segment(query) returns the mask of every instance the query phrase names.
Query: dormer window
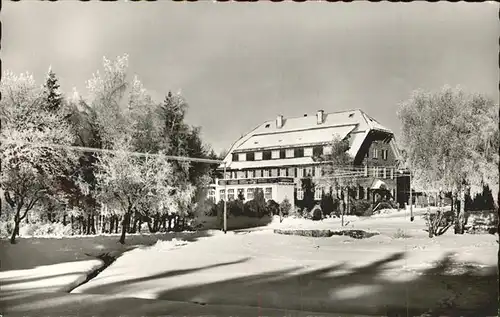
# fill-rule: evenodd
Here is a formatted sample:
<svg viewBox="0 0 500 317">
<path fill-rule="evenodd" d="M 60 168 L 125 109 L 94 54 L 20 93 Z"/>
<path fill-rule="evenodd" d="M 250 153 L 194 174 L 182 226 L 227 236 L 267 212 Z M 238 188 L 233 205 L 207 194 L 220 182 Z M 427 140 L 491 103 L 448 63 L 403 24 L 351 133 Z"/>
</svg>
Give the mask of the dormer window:
<svg viewBox="0 0 500 317">
<path fill-rule="evenodd" d="M 354 113 L 350 113 L 352 114 L 349 114 L 349 118 L 352 118 L 354 115 Z"/>
<path fill-rule="evenodd" d="M 269 128 L 270 126 L 270 124 L 266 124 L 265 127 L 265 128 Z"/>
</svg>

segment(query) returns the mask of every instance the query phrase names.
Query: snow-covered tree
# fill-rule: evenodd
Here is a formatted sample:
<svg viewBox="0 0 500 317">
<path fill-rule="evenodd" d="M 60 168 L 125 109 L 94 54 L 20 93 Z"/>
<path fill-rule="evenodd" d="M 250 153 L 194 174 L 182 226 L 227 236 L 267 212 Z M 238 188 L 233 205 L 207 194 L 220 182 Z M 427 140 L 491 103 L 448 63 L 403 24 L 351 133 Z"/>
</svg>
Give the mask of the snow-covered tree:
<svg viewBox="0 0 500 317">
<path fill-rule="evenodd" d="M 44 106 L 47 111 L 51 112 L 55 112 L 59 111 L 62 105 L 64 99 L 59 89 L 60 87 L 56 74 L 53 72 L 51 66 L 47 74 L 46 80 L 43 86 L 43 90 Z"/>
<path fill-rule="evenodd" d="M 31 74 L 16 75 L 11 72 L 5 72 L 0 85 L 2 97 L 0 102 L 2 123 L 0 153 L 2 168 L 0 180 L 1 186 L 4 191 L 5 199 L 14 212 L 14 229 L 11 239 L 11 243 L 15 243 L 15 238 L 19 231 L 19 222 L 47 195 L 58 196 L 55 189 L 58 179 L 64 175 L 68 167 L 75 159 L 75 154 L 64 149 L 44 145 L 44 144 L 71 145 L 73 138 L 69 125 L 65 124 L 59 111 L 47 111 L 42 90 L 36 84 Z"/>
<path fill-rule="evenodd" d="M 445 192 L 451 192 L 455 200 L 460 200 L 460 207 L 457 211 L 455 233 L 463 233 L 465 224 L 465 196 L 467 192 L 473 197 L 483 192 L 483 186 L 489 186 L 498 207 L 498 178 L 499 162 L 498 149 L 499 145 L 498 114 L 498 106 L 486 97 L 476 94 L 468 94 L 457 88 L 444 87 L 440 92 L 432 93 L 416 91 L 409 100 L 401 104 L 398 113 L 402 124 L 403 140 L 403 145 L 406 155 L 406 165 L 413 171 L 412 188 L 421 191 L 441 190 Z"/>
<path fill-rule="evenodd" d="M 98 158 L 96 178 L 97 180 L 97 197 L 99 202 L 104 206 L 119 213 L 123 216 L 120 243 L 125 243 L 125 234 L 130 223 L 132 212 L 142 204 L 156 209 L 160 212 L 167 210 L 174 210 L 177 206 L 175 195 L 176 188 L 171 184 L 173 171 L 171 164 L 166 161 L 164 154 L 143 158 L 130 155 L 132 148 L 130 139 L 123 139 L 115 144 L 115 154 L 100 154 Z"/>
</svg>

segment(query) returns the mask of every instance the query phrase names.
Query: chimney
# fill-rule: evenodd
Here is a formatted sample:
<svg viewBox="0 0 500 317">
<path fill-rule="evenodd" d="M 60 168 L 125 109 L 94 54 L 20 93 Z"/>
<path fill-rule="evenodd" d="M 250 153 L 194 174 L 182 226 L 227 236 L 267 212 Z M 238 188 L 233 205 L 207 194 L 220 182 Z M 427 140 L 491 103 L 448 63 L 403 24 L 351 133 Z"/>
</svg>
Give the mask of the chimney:
<svg viewBox="0 0 500 317">
<path fill-rule="evenodd" d="M 318 110 L 317 113 L 317 124 L 322 124 L 324 120 L 324 110 Z"/>
<path fill-rule="evenodd" d="M 276 124 L 277 128 L 282 128 L 283 124 L 283 115 L 278 115 L 276 120 Z"/>
</svg>

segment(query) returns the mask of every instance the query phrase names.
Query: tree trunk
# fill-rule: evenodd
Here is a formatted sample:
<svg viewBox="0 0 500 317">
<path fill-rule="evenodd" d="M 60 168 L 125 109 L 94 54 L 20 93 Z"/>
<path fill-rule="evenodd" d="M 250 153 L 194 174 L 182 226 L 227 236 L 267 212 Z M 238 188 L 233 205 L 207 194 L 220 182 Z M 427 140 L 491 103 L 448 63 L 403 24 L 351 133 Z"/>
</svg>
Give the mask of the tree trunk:
<svg viewBox="0 0 500 317">
<path fill-rule="evenodd" d="M 66 226 L 67 222 L 67 216 L 65 213 L 63 216 L 63 225 Z"/>
<path fill-rule="evenodd" d="M 133 225 L 132 229 L 132 233 L 137 233 L 137 226 L 139 219 L 138 217 L 134 217 Z"/>
<path fill-rule="evenodd" d="M 155 233 L 154 228 L 151 223 L 151 218 L 148 217 L 147 220 L 147 225 L 150 232 L 151 233 Z"/>
<path fill-rule="evenodd" d="M 71 226 L 72 232 L 74 229 L 74 218 L 72 214 L 70 217 Z"/>
<path fill-rule="evenodd" d="M 14 223 L 15 221 L 14 229 L 11 236 L 10 241 L 11 244 L 15 244 L 15 239 L 19 234 L 19 228 L 21 220 L 20 214 L 22 206 L 20 205 L 18 206 L 16 206 L 16 213 L 14 217 Z"/>
<path fill-rule="evenodd" d="M 87 216 L 86 229 L 86 235 L 90 235 L 91 231 L 90 232 L 91 224 L 91 217 L 90 212 Z"/>
<path fill-rule="evenodd" d="M 118 216 L 115 216 L 115 234 L 118 233 L 119 225 L 119 221 L 120 221 Z"/>
<path fill-rule="evenodd" d="M 122 223 L 122 227 L 121 236 L 119 241 L 121 244 L 125 244 L 125 237 L 127 229 L 129 224 L 130 216 L 130 210 L 123 216 Z"/>
<path fill-rule="evenodd" d="M 15 244 L 16 243 L 15 239 L 17 234 L 18 234 L 19 230 L 19 224 L 20 222 L 19 217 L 17 214 L 14 221 L 15 223 L 14 229 L 11 236 L 10 241 L 11 244 Z"/>
<path fill-rule="evenodd" d="M 109 233 L 113 233 L 114 225 L 114 219 L 112 215 L 109 219 L 110 225 L 110 229 Z"/>
<path fill-rule="evenodd" d="M 168 230 L 166 231 L 170 232 L 172 229 L 172 220 L 173 220 L 171 216 L 169 214 L 168 219 Z"/>
<path fill-rule="evenodd" d="M 459 194 L 459 208 L 457 208 L 457 216 L 455 222 L 455 234 L 464 234 L 465 218 L 465 192 L 463 188 L 461 188 Z"/>
<path fill-rule="evenodd" d="M 26 214 L 26 220 L 25 218 L 26 224 L 29 224 L 29 220 L 28 217 L 29 219 L 28 214 Z"/>
</svg>

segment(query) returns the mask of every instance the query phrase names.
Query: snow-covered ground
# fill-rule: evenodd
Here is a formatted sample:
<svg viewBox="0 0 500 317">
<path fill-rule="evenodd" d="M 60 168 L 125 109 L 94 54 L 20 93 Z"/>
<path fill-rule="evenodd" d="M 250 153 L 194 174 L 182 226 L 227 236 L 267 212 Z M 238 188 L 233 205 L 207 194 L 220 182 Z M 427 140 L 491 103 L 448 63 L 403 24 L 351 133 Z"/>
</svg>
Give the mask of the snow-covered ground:
<svg viewBox="0 0 500 317">
<path fill-rule="evenodd" d="M 416 210 L 414 223 L 404 211 L 383 214 L 368 218 L 344 217 L 348 228 L 378 231 L 381 235 L 359 240 L 347 237 L 316 238 L 275 234 L 272 230 L 278 228 L 299 229 L 340 229 L 340 218 L 315 221 L 287 218 L 281 224 L 277 217 L 267 226 L 252 230 L 223 233 L 214 231 L 190 240 L 179 237 L 126 252 L 95 278 L 72 291 L 72 296 L 61 297 L 57 303 L 55 295 L 51 295 L 52 306 L 40 298 L 34 299 L 32 304 L 25 302 L 9 302 L 10 312 L 23 312 L 40 309 L 58 314 L 63 304 L 68 313 L 77 311 L 82 300 L 102 293 L 100 308 L 107 301 L 125 303 L 119 299 L 133 297 L 135 302 L 149 312 L 170 307 L 164 314 L 180 314 L 195 311 L 201 314 L 224 314 L 232 309 L 241 316 L 251 314 L 284 316 L 284 311 L 296 316 L 298 311 L 351 313 L 355 315 L 386 314 L 387 310 L 398 309 L 412 315 L 434 308 L 446 309 L 453 307 L 477 316 L 497 300 L 497 235 L 456 235 L 451 231 L 442 236 L 429 239 L 424 229 L 423 210 Z M 189 306 L 175 305 L 171 301 L 190 302 Z M 406 233 L 406 239 L 395 235 L 398 229 Z M 128 312 L 126 305 L 122 307 L 124 313 Z"/>
</svg>

